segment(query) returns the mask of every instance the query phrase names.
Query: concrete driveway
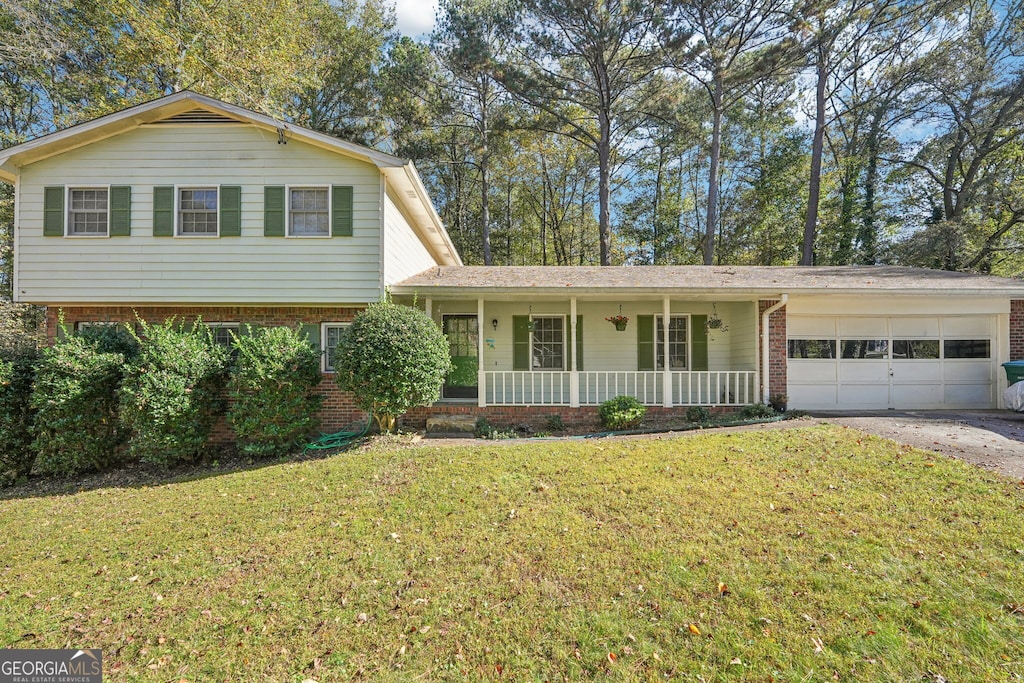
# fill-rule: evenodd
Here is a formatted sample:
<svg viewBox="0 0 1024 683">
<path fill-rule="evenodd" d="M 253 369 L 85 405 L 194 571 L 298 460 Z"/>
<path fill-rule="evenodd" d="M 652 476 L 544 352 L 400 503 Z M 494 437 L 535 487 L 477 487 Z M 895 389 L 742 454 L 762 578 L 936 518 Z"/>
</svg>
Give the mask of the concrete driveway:
<svg viewBox="0 0 1024 683">
<path fill-rule="evenodd" d="M 1007 411 L 892 411 L 870 412 L 823 412 L 810 414 L 814 419 L 853 428 L 916 447 L 956 457 L 985 468 L 994 470 L 1019 480 L 1024 480 L 1024 414 Z"/>
</svg>

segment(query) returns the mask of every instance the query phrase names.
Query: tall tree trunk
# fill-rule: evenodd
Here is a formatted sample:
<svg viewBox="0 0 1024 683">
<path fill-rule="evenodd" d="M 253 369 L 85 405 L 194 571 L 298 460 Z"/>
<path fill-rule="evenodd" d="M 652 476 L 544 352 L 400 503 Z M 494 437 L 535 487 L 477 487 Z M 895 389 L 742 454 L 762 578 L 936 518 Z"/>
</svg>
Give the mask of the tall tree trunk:
<svg viewBox="0 0 1024 683">
<path fill-rule="evenodd" d="M 866 145 L 867 161 L 864 184 L 864 213 L 860 232 L 858 236 L 859 248 L 859 263 L 866 265 L 876 265 L 878 258 L 877 247 L 878 243 L 875 198 L 878 181 L 878 168 L 880 149 L 881 121 L 885 111 L 880 106 L 874 113 Z"/>
<path fill-rule="evenodd" d="M 818 45 L 816 71 L 817 72 L 815 129 L 813 138 L 807 214 L 804 229 L 802 256 L 800 265 L 811 266 L 814 262 L 814 250 L 816 237 L 821 186 L 821 172 L 824 141 L 826 109 L 826 90 L 828 73 L 827 62 L 827 51 L 824 45 Z"/>
<path fill-rule="evenodd" d="M 713 101 L 713 122 L 709 177 L 704 245 L 703 252 L 703 265 L 712 265 L 714 260 L 719 188 L 719 173 L 721 150 L 721 133 L 723 114 L 722 100 L 723 96 L 721 80 L 716 77 L 714 86 Z"/>
<path fill-rule="evenodd" d="M 485 81 L 480 87 L 480 121 L 482 150 L 480 163 L 481 185 L 481 211 L 483 254 L 484 265 L 489 266 L 493 265 L 491 246 L 489 202 L 489 160 L 490 156 L 489 139 L 488 100 L 488 85 Z"/>
<path fill-rule="evenodd" d="M 611 141 L 611 122 L 607 110 L 602 110 L 599 117 L 600 137 L 598 147 L 599 175 L 599 225 L 600 247 L 600 265 L 605 266 L 610 265 L 610 173 Z"/>
<path fill-rule="evenodd" d="M 661 205 L 663 189 L 663 174 L 665 159 L 665 149 L 664 145 L 659 145 L 658 160 L 654 201 L 652 226 L 653 230 L 652 247 L 652 264 L 659 265 L 660 247 L 660 241 L 662 237 L 663 230 L 661 228 L 662 223 L 661 212 Z"/>
</svg>

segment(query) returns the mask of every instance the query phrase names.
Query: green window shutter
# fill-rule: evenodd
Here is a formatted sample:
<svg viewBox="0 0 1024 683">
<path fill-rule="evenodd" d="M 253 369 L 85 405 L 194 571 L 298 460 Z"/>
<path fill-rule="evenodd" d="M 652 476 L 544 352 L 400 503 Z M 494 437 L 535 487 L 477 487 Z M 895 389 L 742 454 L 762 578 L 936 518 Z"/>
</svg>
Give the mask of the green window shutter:
<svg viewBox="0 0 1024 683">
<path fill-rule="evenodd" d="M 109 192 L 109 233 L 110 237 L 121 236 L 130 236 L 131 208 L 131 186 L 111 186 Z"/>
<path fill-rule="evenodd" d="M 311 344 L 316 351 L 321 351 L 321 343 L 320 324 L 301 324 L 301 332 Z"/>
<path fill-rule="evenodd" d="M 513 316 L 513 370 L 530 370 L 531 329 L 529 316 Z"/>
<path fill-rule="evenodd" d="M 221 237 L 236 237 L 241 235 L 240 215 L 241 211 L 241 186 L 220 186 L 219 198 L 220 206 L 220 220 L 219 233 Z"/>
<path fill-rule="evenodd" d="M 353 186 L 332 186 L 332 237 L 353 236 Z"/>
<path fill-rule="evenodd" d="M 654 315 L 639 315 L 637 318 L 637 340 L 638 362 L 638 371 L 653 371 L 655 368 L 655 336 Z"/>
<path fill-rule="evenodd" d="M 264 236 L 283 237 L 285 233 L 285 188 L 281 186 L 264 186 Z"/>
<path fill-rule="evenodd" d="M 63 186 L 44 187 L 43 236 L 64 236 L 64 213 L 65 191 Z"/>
<path fill-rule="evenodd" d="M 153 190 L 153 235 L 166 237 L 173 236 L 174 232 L 174 186 L 155 186 Z"/>
<path fill-rule="evenodd" d="M 708 315 L 692 315 L 690 319 L 692 327 L 690 331 L 691 337 L 691 362 L 693 371 L 704 371 L 708 370 L 708 342 L 706 326 Z"/>
</svg>

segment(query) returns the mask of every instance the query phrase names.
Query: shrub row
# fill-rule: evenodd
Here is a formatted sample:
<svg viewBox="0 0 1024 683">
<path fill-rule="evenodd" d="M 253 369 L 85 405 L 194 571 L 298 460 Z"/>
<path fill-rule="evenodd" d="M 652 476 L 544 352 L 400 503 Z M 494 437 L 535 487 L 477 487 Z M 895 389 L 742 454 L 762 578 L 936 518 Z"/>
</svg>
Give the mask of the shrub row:
<svg viewBox="0 0 1024 683">
<path fill-rule="evenodd" d="M 163 466 L 191 460 L 201 454 L 218 416 L 224 414 L 226 388 L 233 404 L 228 416 L 243 451 L 254 456 L 284 455 L 315 430 L 319 398 L 311 393 L 320 380 L 318 354 L 297 330 L 286 328 L 248 328 L 235 341 L 233 352 L 216 343 L 209 328 L 197 322 L 188 327 L 172 320 L 160 325 L 140 322 L 140 332 L 119 326 L 100 326 L 73 333 L 64 330 L 54 346 L 38 351 L 32 346 L 0 348 L 0 485 L 31 473 L 66 475 L 104 469 L 130 457 Z M 232 368 L 231 352 L 238 358 Z"/>
</svg>

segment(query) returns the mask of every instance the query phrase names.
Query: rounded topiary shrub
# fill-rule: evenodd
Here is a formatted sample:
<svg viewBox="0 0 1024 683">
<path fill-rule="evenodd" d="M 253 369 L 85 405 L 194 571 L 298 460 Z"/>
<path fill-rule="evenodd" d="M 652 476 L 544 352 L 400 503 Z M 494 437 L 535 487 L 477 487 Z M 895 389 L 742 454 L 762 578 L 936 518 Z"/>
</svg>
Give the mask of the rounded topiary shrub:
<svg viewBox="0 0 1024 683">
<path fill-rule="evenodd" d="M 121 388 L 120 414 L 122 423 L 130 432 L 129 452 L 144 462 L 165 465 L 194 459 L 201 453 L 209 438 L 212 427 L 224 408 L 223 393 L 229 354 L 226 348 L 216 343 L 209 328 L 197 322 L 189 326 L 178 324 L 173 319 L 161 324 L 150 324 L 140 321 L 139 354 L 127 369 Z"/>
<path fill-rule="evenodd" d="M 342 336 L 335 353 L 334 362 L 337 383 L 342 390 L 351 392 L 358 407 L 372 414 L 383 432 L 393 431 L 397 417 L 413 407 L 428 404 L 438 400 L 445 376 L 452 369 L 447 341 L 437 324 L 421 311 L 385 300 L 371 305 L 357 316 Z"/>
<path fill-rule="evenodd" d="M 247 328 L 245 334 L 235 338 L 236 360 L 229 384 L 230 407 L 228 419 L 237 437 L 240 450 L 256 457 L 279 456 L 287 454 L 314 432 L 318 423 L 316 416 L 322 398 L 312 392 L 321 380 L 319 354 L 298 330 L 285 327 Z"/>
<path fill-rule="evenodd" d="M 91 470 L 103 470 L 124 458 L 124 437 L 118 421 L 118 389 L 126 362 L 124 353 L 109 350 L 103 346 L 103 337 L 90 334 L 65 334 L 55 345 L 43 350 L 37 367 L 30 405 L 35 411 L 35 418 L 31 429 L 36 457 L 34 469 L 43 474 L 69 475 Z"/>
<path fill-rule="evenodd" d="M 635 398 L 630 396 L 617 396 L 600 404 L 598 413 L 602 426 L 607 429 L 614 430 L 634 429 L 639 425 L 646 413 L 646 407 Z"/>
<path fill-rule="evenodd" d="M 35 410 L 32 406 L 31 399 L 34 378 L 39 358 L 39 351 L 33 344 L 19 344 L 0 349 L 0 486 L 6 485 L 29 474 L 35 459 L 35 452 L 32 446 Z"/>
</svg>

